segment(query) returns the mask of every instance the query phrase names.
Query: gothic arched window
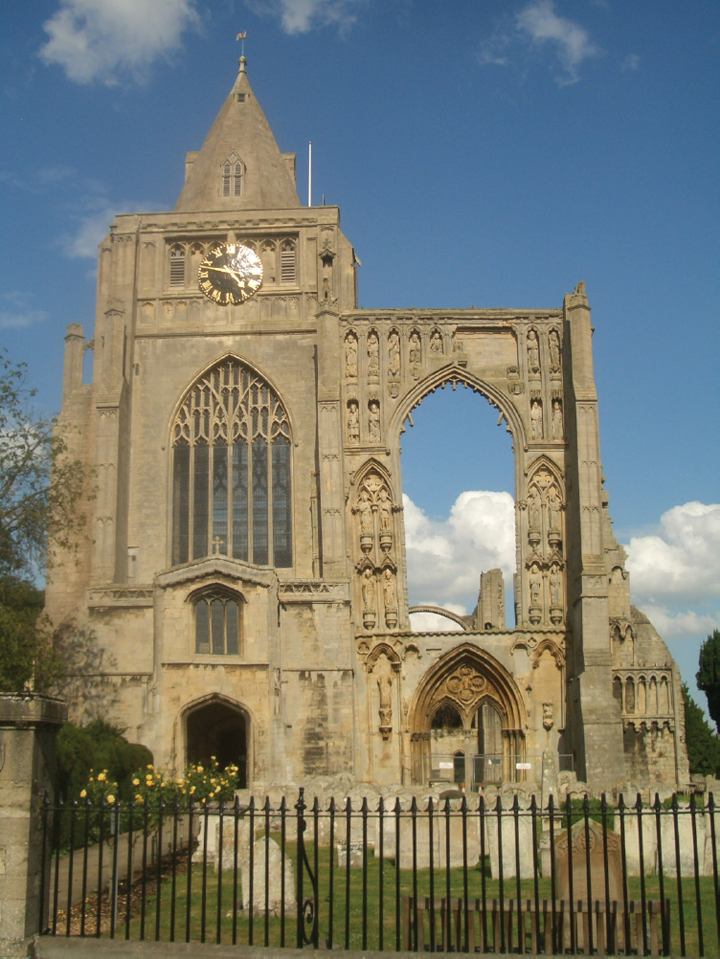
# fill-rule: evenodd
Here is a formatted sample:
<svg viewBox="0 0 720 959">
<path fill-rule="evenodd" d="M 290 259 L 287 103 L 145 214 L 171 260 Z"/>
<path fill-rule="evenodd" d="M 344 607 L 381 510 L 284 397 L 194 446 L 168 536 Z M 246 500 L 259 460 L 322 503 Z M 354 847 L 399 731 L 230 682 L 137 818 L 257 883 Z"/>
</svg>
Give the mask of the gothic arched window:
<svg viewBox="0 0 720 959">
<path fill-rule="evenodd" d="M 233 153 L 223 164 L 222 175 L 222 193 L 223 197 L 238 197 L 242 196 L 243 176 L 244 170 L 242 161 Z"/>
<path fill-rule="evenodd" d="M 172 434 L 173 456 L 173 506 L 172 561 L 175 565 L 219 553 L 254 564 L 286 568 L 292 566 L 291 444 L 289 421 L 282 403 L 270 385 L 253 370 L 235 358 L 226 359 L 202 376 L 188 393 L 176 419 Z"/>
<path fill-rule="evenodd" d="M 226 655 L 238 655 L 241 649 L 242 611 L 241 601 L 237 595 L 219 587 L 212 587 L 200 593 L 194 600 L 195 618 L 195 651 L 199 654 Z"/>
<path fill-rule="evenodd" d="M 181 287 L 185 285 L 185 260 L 186 254 L 184 246 L 177 244 L 170 249 L 170 261 L 169 282 L 171 287 Z"/>
<path fill-rule="evenodd" d="M 296 247 L 294 242 L 288 239 L 281 244 L 280 261 L 280 274 L 282 283 L 296 283 Z"/>
</svg>

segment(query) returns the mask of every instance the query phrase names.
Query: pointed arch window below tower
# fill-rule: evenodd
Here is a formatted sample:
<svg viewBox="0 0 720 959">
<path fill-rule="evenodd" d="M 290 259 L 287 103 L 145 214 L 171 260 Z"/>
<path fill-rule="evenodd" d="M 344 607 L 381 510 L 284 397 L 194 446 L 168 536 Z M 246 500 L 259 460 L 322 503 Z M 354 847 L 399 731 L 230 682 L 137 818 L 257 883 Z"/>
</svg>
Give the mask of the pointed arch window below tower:
<svg viewBox="0 0 720 959">
<path fill-rule="evenodd" d="M 238 197 L 242 196 L 243 188 L 244 166 L 242 162 L 234 153 L 224 163 L 222 169 L 222 197 Z"/>
<path fill-rule="evenodd" d="M 172 287 L 184 287 L 185 283 L 185 266 L 186 252 L 184 246 L 178 244 L 170 249 L 169 285 Z"/>
<path fill-rule="evenodd" d="M 224 589 L 211 587 L 194 600 L 195 616 L 195 650 L 197 654 L 224 655 L 239 655 L 241 647 L 242 604 L 237 596 Z"/>
<path fill-rule="evenodd" d="M 292 497 L 291 440 L 288 418 L 278 396 L 265 380 L 238 360 L 232 359 L 223 362 L 200 379 L 187 396 L 173 427 L 173 504 L 172 563 L 176 565 L 217 553 L 262 566 L 289 568 L 292 564 Z"/>
<path fill-rule="evenodd" d="M 281 283 L 295 284 L 296 280 L 297 271 L 296 268 L 296 248 L 295 243 L 291 240 L 286 240 L 281 244 L 280 265 Z"/>
</svg>

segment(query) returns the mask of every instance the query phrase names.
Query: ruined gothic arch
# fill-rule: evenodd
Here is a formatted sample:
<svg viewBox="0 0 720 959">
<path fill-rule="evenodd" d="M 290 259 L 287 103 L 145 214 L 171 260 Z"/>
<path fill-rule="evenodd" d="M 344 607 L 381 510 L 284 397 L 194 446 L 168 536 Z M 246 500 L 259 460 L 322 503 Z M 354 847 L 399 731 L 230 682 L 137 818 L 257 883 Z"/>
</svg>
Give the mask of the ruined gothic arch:
<svg viewBox="0 0 720 959">
<path fill-rule="evenodd" d="M 460 384 L 483 396 L 490 404 L 500 412 L 505 421 L 507 430 L 511 434 L 514 451 L 524 448 L 527 442 L 526 431 L 519 412 L 512 400 L 498 389 L 457 363 L 452 363 L 433 372 L 412 386 L 404 395 L 400 396 L 389 423 L 389 436 L 399 438 L 404 429 L 404 424 L 412 410 L 420 404 L 425 397 L 448 384 L 455 386 Z M 516 451 L 515 460 L 516 492 L 519 492 L 519 485 L 521 470 L 519 459 Z"/>
<path fill-rule="evenodd" d="M 509 672 L 493 656 L 470 642 L 464 643 L 447 653 L 425 674 L 416 691 L 408 715 L 411 744 L 412 766 L 415 778 L 421 780 L 425 769 L 431 767 L 431 731 L 433 718 L 439 709 L 453 707 L 462 719 L 463 729 L 470 731 L 474 717 L 484 704 L 489 704 L 495 709 L 500 718 L 505 778 L 511 778 L 515 760 L 523 760 L 525 749 L 525 736 L 528 725 L 527 710 L 520 690 Z"/>
<path fill-rule="evenodd" d="M 253 746 L 253 732 L 255 725 L 251 711 L 242 703 L 225 695 L 215 692 L 200 697 L 187 704 L 180 710 L 176 722 L 175 738 L 183 743 L 182 753 L 185 763 L 207 764 L 214 755 L 221 768 L 231 764 L 238 765 L 239 788 L 246 788 L 252 780 L 252 771 L 254 767 Z"/>
<path fill-rule="evenodd" d="M 408 612 L 410 616 L 415 613 L 421 613 L 425 612 L 435 614 L 443 617 L 455 623 L 461 627 L 463 631 L 468 631 L 467 618 L 442 607 L 426 604 L 421 604 L 409 608 Z"/>
<path fill-rule="evenodd" d="M 455 701 L 462 715 L 471 715 L 479 702 L 488 697 L 494 700 L 503 719 L 503 727 L 524 733 L 527 726 L 527 713 L 522 695 L 512 676 L 497 660 L 484 650 L 471 643 L 463 643 L 443 656 L 423 677 L 414 695 L 409 714 L 410 729 L 414 732 L 424 732 L 428 730 L 436 704 L 446 698 Z M 459 676 L 459 670 L 471 669 L 470 673 Z"/>
</svg>

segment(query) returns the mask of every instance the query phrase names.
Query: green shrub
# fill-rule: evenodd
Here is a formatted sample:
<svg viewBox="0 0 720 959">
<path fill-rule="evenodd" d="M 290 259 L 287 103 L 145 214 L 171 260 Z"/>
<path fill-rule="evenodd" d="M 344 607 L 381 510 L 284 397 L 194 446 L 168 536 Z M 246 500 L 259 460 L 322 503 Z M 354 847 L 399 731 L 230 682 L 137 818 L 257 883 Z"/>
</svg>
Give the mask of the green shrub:
<svg viewBox="0 0 720 959">
<path fill-rule="evenodd" d="M 152 753 L 144 746 L 127 742 L 121 730 L 102 720 L 96 720 L 84 727 L 68 724 L 59 732 L 57 748 L 57 775 L 56 780 L 57 794 L 66 802 L 81 798 L 81 791 L 87 788 L 93 770 L 102 770 L 108 779 L 116 783 L 117 797 L 126 803 L 132 794 L 132 778 L 137 769 L 152 762 Z"/>
</svg>

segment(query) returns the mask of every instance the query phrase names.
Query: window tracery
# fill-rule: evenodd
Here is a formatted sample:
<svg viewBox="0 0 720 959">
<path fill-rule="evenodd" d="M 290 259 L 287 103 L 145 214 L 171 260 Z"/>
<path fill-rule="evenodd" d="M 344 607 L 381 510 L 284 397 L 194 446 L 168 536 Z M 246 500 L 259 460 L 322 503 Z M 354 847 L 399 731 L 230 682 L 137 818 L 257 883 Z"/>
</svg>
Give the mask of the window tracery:
<svg viewBox="0 0 720 959">
<path fill-rule="evenodd" d="M 173 426 L 173 508 L 172 565 L 199 559 L 214 553 L 257 564 L 284 568 L 292 566 L 291 442 L 289 422 L 281 400 L 265 380 L 241 361 L 230 357 L 203 375 L 188 393 Z"/>
<path fill-rule="evenodd" d="M 222 174 L 222 193 L 223 197 L 242 197 L 243 187 L 244 166 L 240 158 L 233 152 L 226 160 L 223 165 Z"/>
<path fill-rule="evenodd" d="M 222 655 L 238 655 L 241 650 L 242 616 L 242 603 L 237 595 L 219 587 L 211 587 L 195 597 L 193 602 L 195 617 L 195 650 L 197 654 Z"/>
</svg>

